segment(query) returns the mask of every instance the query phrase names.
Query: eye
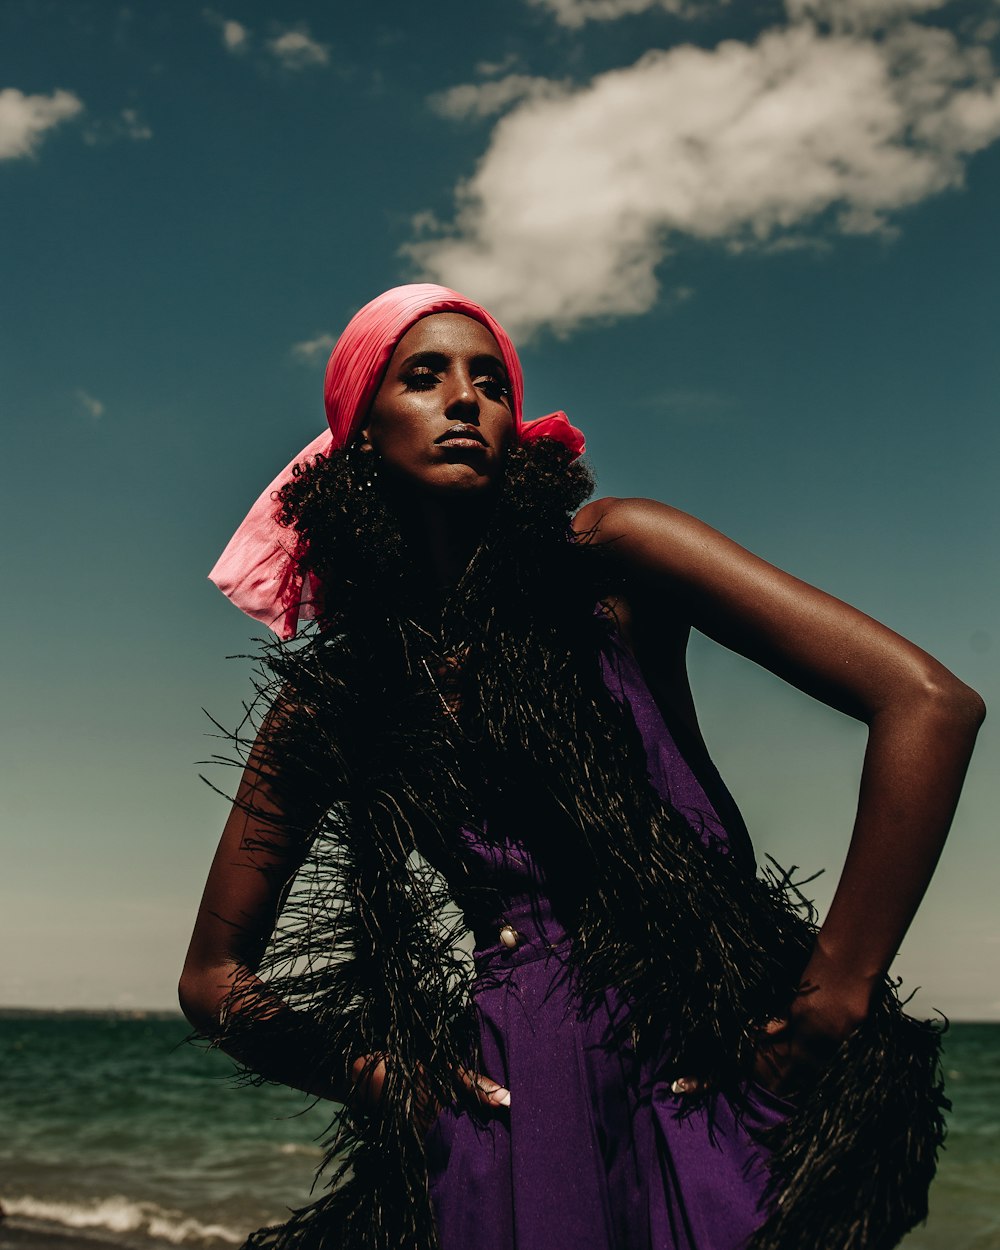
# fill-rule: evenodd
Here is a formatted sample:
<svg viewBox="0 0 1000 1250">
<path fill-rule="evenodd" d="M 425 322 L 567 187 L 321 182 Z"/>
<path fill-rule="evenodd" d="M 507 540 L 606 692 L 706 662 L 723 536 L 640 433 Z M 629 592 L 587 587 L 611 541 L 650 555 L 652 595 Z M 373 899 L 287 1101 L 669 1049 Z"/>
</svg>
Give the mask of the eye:
<svg viewBox="0 0 1000 1250">
<path fill-rule="evenodd" d="M 492 374 L 486 374 L 477 378 L 475 383 L 486 395 L 490 400 L 498 402 L 510 398 L 510 388 L 499 376 Z"/>
<path fill-rule="evenodd" d="M 431 389 L 438 381 L 438 375 L 431 369 L 425 366 L 412 369 L 405 374 L 402 379 L 408 390 L 423 391 Z"/>
</svg>

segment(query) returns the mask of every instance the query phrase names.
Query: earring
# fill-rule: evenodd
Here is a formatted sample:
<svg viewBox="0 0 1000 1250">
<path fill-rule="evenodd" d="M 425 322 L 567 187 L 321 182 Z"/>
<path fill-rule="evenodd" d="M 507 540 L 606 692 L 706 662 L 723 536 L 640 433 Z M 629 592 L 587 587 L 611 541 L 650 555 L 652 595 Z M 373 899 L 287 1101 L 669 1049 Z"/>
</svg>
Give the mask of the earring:
<svg viewBox="0 0 1000 1250">
<path fill-rule="evenodd" d="M 367 462 L 367 473 L 365 483 L 366 489 L 371 489 L 378 477 L 379 467 L 377 453 L 373 450 L 366 454 L 365 458 Z"/>
<path fill-rule="evenodd" d="M 363 461 L 362 481 L 358 485 L 359 491 L 371 490 L 378 477 L 378 457 L 373 447 L 367 451 L 361 451 L 361 444 L 355 444 L 353 448 L 354 455 Z"/>
</svg>

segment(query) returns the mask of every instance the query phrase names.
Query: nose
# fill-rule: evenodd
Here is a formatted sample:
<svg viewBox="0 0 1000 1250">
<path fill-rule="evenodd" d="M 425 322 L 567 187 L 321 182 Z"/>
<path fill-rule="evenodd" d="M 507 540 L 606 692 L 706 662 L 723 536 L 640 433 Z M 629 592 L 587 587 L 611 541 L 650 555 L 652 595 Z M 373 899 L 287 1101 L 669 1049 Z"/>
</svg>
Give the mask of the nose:
<svg viewBox="0 0 1000 1250">
<path fill-rule="evenodd" d="M 460 371 L 455 374 L 447 399 L 445 412 L 447 417 L 452 420 L 473 422 L 477 420 L 480 412 L 479 397 L 471 375 L 464 371 Z"/>
</svg>

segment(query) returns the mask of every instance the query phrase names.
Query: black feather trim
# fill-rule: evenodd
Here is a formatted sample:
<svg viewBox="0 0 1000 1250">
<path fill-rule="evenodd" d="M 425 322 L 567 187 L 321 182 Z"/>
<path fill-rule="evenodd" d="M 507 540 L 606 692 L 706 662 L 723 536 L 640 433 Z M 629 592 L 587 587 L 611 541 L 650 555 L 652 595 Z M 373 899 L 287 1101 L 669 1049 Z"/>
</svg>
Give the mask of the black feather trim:
<svg viewBox="0 0 1000 1250">
<path fill-rule="evenodd" d="M 350 463 L 336 455 L 303 471 L 284 500 L 305 544 L 302 560 L 324 589 L 321 623 L 297 643 L 264 645 L 253 714 L 235 740 L 245 759 L 251 732 L 273 706 L 265 782 L 288 815 L 279 828 L 260 811 L 261 843 L 294 841 L 303 862 L 258 975 L 233 989 L 220 1042 L 239 1053 L 247 1036 L 293 1046 L 318 1075 L 362 1055 L 384 1056 L 388 1075 L 377 1115 L 349 1102 L 331 1126 L 324 1166 L 329 1192 L 278 1229 L 262 1230 L 249 1244 L 262 1250 L 432 1250 L 436 1243 L 416 1107 L 424 1099 L 451 1101 L 456 1065 L 478 1067 L 475 1019 L 471 1004 L 471 925 L 501 910 L 497 895 L 462 856 L 459 828 L 482 829 L 506 809 L 531 814 L 531 847 L 558 892 L 558 912 L 574 934 L 572 954 L 585 1007 L 613 986 L 633 1005 L 627 1029 L 641 1055 L 654 1055 L 705 1078 L 713 1093 L 741 1097 L 761 1026 L 788 1006 L 811 951 L 816 927 L 786 876 L 756 872 L 720 846 L 708 846 L 650 786 L 641 738 L 628 707 L 615 702 L 602 679 L 600 657 L 612 623 L 594 607 L 615 590 L 601 546 L 567 540 L 569 515 L 589 485 L 558 445 L 541 440 L 513 452 L 492 523 L 468 570 L 443 607 L 430 601 L 384 501 L 355 490 Z M 937 1028 L 907 1019 L 890 991 L 870 1021 L 844 1044 L 817 1086 L 771 1142 L 772 1210 L 752 1249 L 884 1250 L 922 1217 L 942 1130 Z M 383 527 L 378 559 L 367 560 L 362 536 Z M 279 1024 L 278 1003 L 293 1007 L 292 1024 Z"/>
<path fill-rule="evenodd" d="M 905 1233 L 927 1217 L 927 1196 L 945 1134 L 944 1113 L 951 1107 L 944 1095 L 940 1061 L 942 1025 L 905 1016 L 892 986 L 887 984 L 881 1003 L 866 1022 L 844 1042 L 794 1115 L 771 1134 L 770 1184 L 771 1214 L 751 1241 L 748 1250 L 786 1250 L 794 1246 L 818 1246 L 848 1250 L 891 1250 Z"/>
</svg>

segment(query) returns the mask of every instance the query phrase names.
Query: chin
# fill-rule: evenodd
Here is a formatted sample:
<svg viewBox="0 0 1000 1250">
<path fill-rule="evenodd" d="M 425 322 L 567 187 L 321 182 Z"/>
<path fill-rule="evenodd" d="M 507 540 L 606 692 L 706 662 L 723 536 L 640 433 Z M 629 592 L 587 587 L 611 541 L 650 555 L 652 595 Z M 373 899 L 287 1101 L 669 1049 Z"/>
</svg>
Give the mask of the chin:
<svg viewBox="0 0 1000 1250">
<path fill-rule="evenodd" d="M 460 499 L 486 498 L 496 493 L 503 476 L 503 461 L 491 457 L 487 464 L 477 457 L 479 464 L 457 459 L 409 470 L 402 467 L 383 467 L 382 480 L 392 492 L 412 497 L 444 500 L 449 498 Z"/>
<path fill-rule="evenodd" d="M 495 492 L 499 484 L 499 475 L 487 475 L 476 473 L 450 475 L 448 479 L 423 484 L 423 489 L 438 498 L 455 497 L 485 497 Z"/>
<path fill-rule="evenodd" d="M 489 494 L 497 488 L 502 476 L 502 466 L 495 462 L 485 465 L 481 463 L 477 465 L 457 461 L 437 465 L 429 472 L 421 472 L 408 480 L 401 476 L 400 484 L 417 493 L 422 493 L 438 497 Z"/>
</svg>

